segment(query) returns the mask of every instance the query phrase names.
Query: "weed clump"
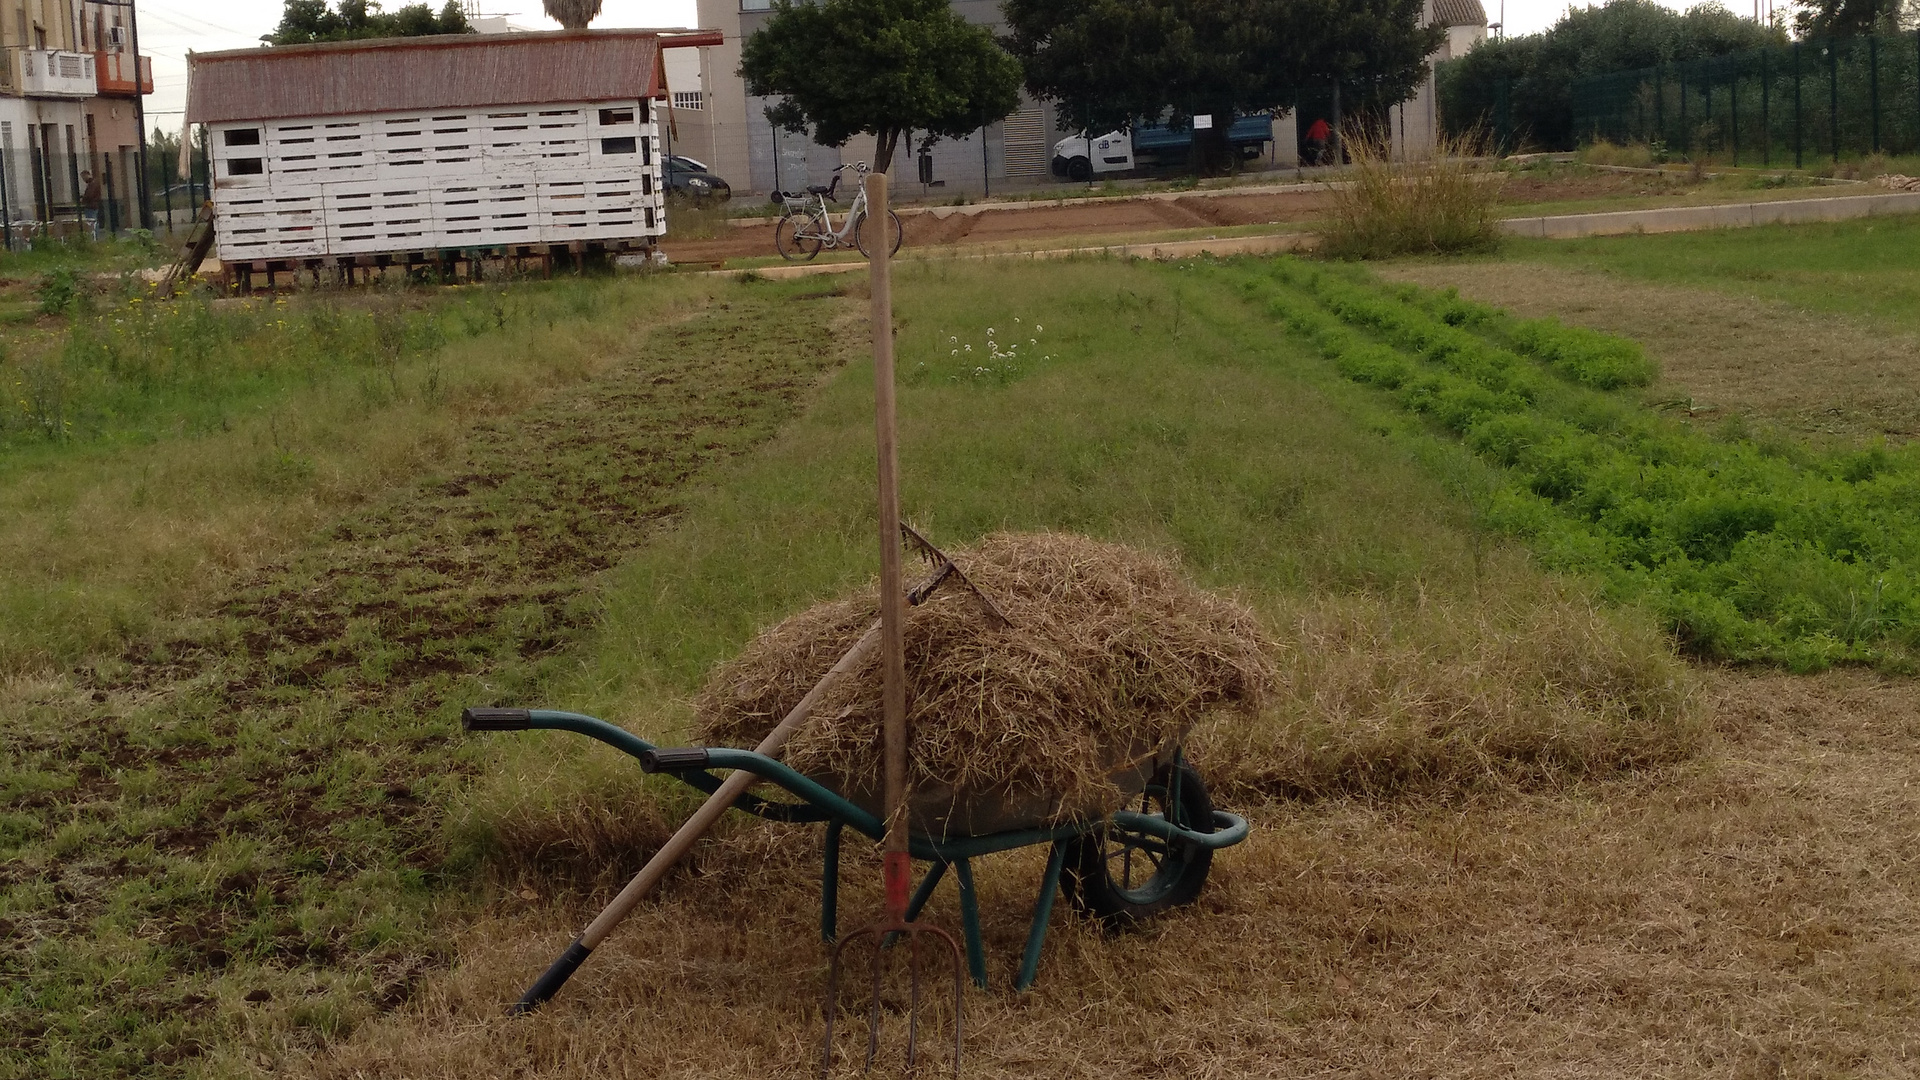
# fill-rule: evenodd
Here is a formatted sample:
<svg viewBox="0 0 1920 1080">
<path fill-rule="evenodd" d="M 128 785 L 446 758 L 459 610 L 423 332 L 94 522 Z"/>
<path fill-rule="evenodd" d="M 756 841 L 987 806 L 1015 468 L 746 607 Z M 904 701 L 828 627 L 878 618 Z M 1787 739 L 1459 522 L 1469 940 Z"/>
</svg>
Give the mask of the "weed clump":
<svg viewBox="0 0 1920 1080">
<path fill-rule="evenodd" d="M 1111 776 L 1172 746 L 1202 717 L 1220 709 L 1253 710 L 1274 685 L 1274 651 L 1255 617 L 1241 605 L 1190 585 L 1171 564 L 1138 550 L 1066 534 L 996 534 L 955 557 L 1012 623 L 996 628 L 963 589 L 947 588 L 909 612 L 905 630 L 910 736 L 910 784 L 919 792 L 1044 795 L 1044 818 L 1115 809 L 1119 793 Z M 716 670 L 698 702 L 700 738 L 716 744 L 751 746 L 770 730 L 864 632 L 876 617 L 876 589 L 818 605 L 771 628 Z M 849 793 L 877 791 L 881 753 L 881 677 L 877 655 L 829 690 L 783 756 L 801 771 L 831 779 Z"/>
<path fill-rule="evenodd" d="M 1390 143 L 1378 136 L 1356 136 L 1345 141 L 1352 165 L 1344 184 L 1333 186 L 1333 215 L 1322 237 L 1322 251 L 1337 258 L 1374 259 L 1409 254 L 1452 254 L 1488 250 L 1497 245 L 1499 234 L 1494 208 L 1499 189 L 1498 174 L 1477 170 L 1471 161 L 1482 153 L 1481 141 L 1471 136 L 1441 139 L 1430 158 L 1413 161 L 1395 161 Z"/>
</svg>

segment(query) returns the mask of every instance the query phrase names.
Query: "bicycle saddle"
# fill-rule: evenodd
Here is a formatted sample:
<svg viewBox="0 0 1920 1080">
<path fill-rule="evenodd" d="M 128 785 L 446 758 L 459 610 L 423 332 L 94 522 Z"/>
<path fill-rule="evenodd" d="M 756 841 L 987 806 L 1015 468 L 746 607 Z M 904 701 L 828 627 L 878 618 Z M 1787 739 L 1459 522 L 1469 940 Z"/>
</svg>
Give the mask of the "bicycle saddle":
<svg viewBox="0 0 1920 1080">
<path fill-rule="evenodd" d="M 836 173 L 828 185 L 813 185 L 806 188 L 809 194 L 824 196 L 829 199 L 833 199 L 839 182 L 841 178 L 840 174 Z"/>
</svg>

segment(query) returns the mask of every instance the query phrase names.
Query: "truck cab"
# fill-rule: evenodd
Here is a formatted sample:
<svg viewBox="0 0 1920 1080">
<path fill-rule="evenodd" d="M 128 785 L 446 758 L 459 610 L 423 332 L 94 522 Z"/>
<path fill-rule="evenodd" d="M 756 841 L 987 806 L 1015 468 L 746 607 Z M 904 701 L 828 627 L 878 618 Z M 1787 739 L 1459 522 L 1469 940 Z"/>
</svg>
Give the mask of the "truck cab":
<svg viewBox="0 0 1920 1080">
<path fill-rule="evenodd" d="M 1183 163 L 1191 153 L 1192 135 L 1191 129 L 1174 131 L 1162 123 L 1134 123 L 1129 131 L 1114 131 L 1096 137 L 1083 132 L 1057 141 L 1050 166 L 1054 175 L 1075 182 L 1086 182 L 1097 176 L 1114 176 L 1153 166 L 1171 166 Z M 1228 141 L 1245 160 L 1256 156 L 1273 139 L 1271 114 L 1259 113 L 1236 117 L 1228 130 Z"/>
</svg>

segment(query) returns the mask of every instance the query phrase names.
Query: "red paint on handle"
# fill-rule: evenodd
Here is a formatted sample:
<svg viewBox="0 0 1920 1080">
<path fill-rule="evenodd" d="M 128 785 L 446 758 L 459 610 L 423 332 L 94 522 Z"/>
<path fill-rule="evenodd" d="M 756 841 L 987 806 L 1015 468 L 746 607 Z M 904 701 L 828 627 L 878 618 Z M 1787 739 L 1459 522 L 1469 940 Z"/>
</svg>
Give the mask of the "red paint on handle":
<svg viewBox="0 0 1920 1080">
<path fill-rule="evenodd" d="M 887 906 L 890 912 L 903 917 L 908 903 L 908 890 L 910 875 L 910 855 L 905 852 L 887 852 L 884 858 L 884 874 Z"/>
</svg>

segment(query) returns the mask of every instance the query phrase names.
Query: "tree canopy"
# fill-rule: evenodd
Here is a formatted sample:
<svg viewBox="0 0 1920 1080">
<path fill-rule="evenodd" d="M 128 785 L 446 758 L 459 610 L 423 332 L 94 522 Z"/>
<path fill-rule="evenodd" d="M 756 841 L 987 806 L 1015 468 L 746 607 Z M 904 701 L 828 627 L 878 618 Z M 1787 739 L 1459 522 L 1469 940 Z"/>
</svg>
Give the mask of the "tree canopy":
<svg viewBox="0 0 1920 1080">
<path fill-rule="evenodd" d="M 1422 0 L 1006 0 L 1003 9 L 1012 32 L 1008 46 L 1026 67 L 1026 84 L 1032 94 L 1055 101 L 1065 123 L 1090 130 L 1110 130 L 1171 110 L 1176 129 L 1200 113 L 1224 117 L 1289 107 L 1299 89 L 1339 83 L 1360 104 L 1390 105 L 1408 98 L 1426 74 L 1426 57 L 1439 45 L 1444 31 L 1421 24 Z"/>
<path fill-rule="evenodd" d="M 985 29 L 966 22 L 945 0 L 819 0 L 818 4 L 778 0 L 773 17 L 744 43 L 740 70 L 750 94 L 781 98 L 766 114 L 777 126 L 797 132 L 811 128 L 816 142 L 839 147 L 860 133 L 875 136 L 874 169 L 885 173 L 903 132 L 925 132 L 927 139 L 960 137 L 1012 113 L 1019 106 L 1020 66 Z"/>
<path fill-rule="evenodd" d="M 1442 65 L 1439 75 L 1441 117 L 1448 130 L 1463 131 L 1489 123 L 1502 82 L 1508 79 L 1512 127 L 1534 144 L 1547 149 L 1573 150 L 1577 134 L 1573 130 L 1571 87 L 1576 78 L 1728 54 L 1786 42 L 1784 31 L 1741 18 L 1717 3 L 1702 4 L 1680 14 L 1651 0 L 1614 0 L 1602 7 L 1574 8 L 1552 27 L 1541 33 L 1484 42 L 1463 58 Z"/>
<path fill-rule="evenodd" d="M 273 33 L 262 37 L 264 44 L 276 45 L 386 37 L 420 36 L 471 33 L 472 29 L 458 0 L 447 0 L 437 17 L 425 2 L 406 5 L 390 13 L 383 11 L 377 0 L 339 0 L 336 7 L 330 8 L 326 0 L 285 0 L 282 20 Z"/>
<path fill-rule="evenodd" d="M 1795 27 L 1800 36 L 1843 36 L 1873 32 L 1898 32 L 1905 24 L 1912 25 L 1916 12 L 1913 0 L 1802 0 L 1794 18 Z"/>
</svg>

